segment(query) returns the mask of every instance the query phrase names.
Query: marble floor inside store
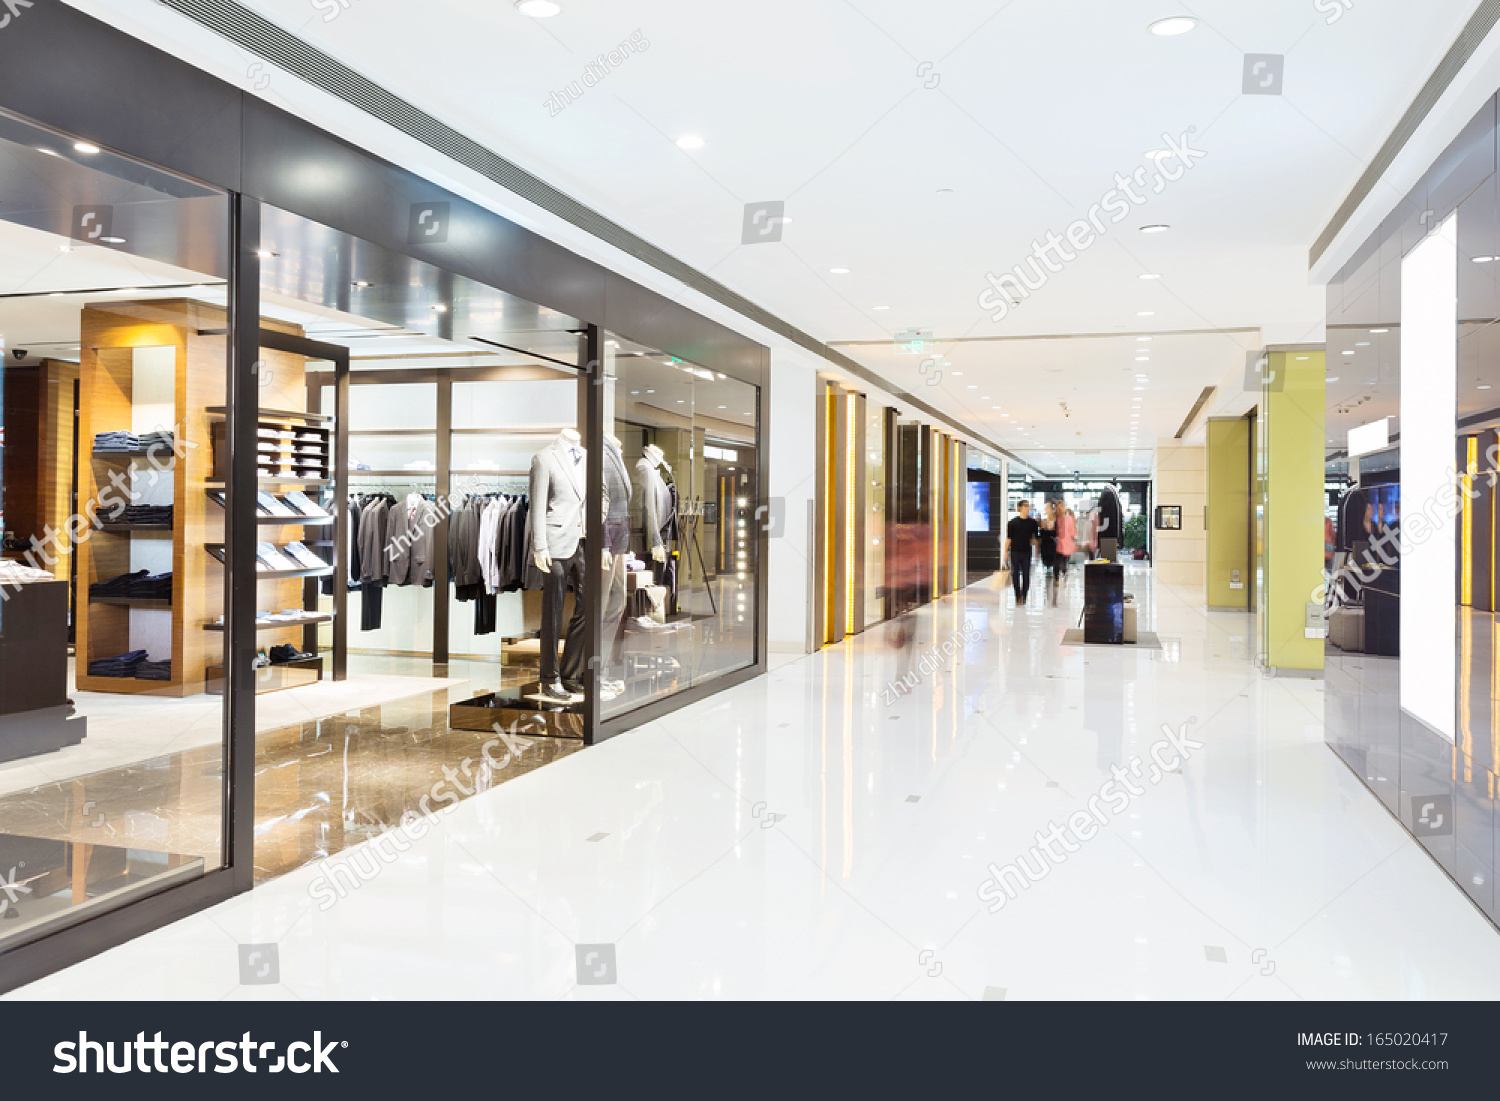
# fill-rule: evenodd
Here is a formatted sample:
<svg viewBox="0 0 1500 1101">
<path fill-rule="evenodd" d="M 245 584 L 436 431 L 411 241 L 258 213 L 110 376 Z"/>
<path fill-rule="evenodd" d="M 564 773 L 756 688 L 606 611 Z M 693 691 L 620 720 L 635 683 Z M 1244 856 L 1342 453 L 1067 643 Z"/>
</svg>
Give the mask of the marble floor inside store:
<svg viewBox="0 0 1500 1101">
<path fill-rule="evenodd" d="M 771 673 L 466 799 L 398 846 L 375 840 L 295 868 L 253 891 L 12 993 L 17 998 L 674 998 L 1193 999 L 1492 998 L 1500 996 L 1500 935 L 1323 743 L 1323 686 L 1316 680 L 1266 678 L 1257 672 L 1252 618 L 1204 611 L 1199 593 L 1155 585 L 1148 567 L 1130 565 L 1126 577 L 1162 650 L 1061 646 L 1062 633 L 1077 622 L 1082 596 L 1076 573 L 1055 609 L 1036 587 L 1026 608 L 986 581 L 923 610 L 907 677 L 882 628 L 817 654 L 776 664 Z M 392 821 L 405 798 L 372 782 L 369 796 L 351 800 L 338 780 L 345 743 L 412 792 L 434 775 L 411 760 L 414 745 L 441 739 L 429 698 L 382 707 L 402 733 L 366 731 L 353 743 L 288 734 L 288 787 L 266 806 L 284 818 L 300 807 L 355 840 L 361 825 Z M 1084 810 L 1119 770 L 1135 778 L 1133 795 L 1110 805 L 1108 824 L 1068 850 L 996 908 L 990 868 L 1026 861 L 1039 836 Z M 279 985 L 240 986 L 239 944 L 276 945 Z M 321 771 L 314 787 L 343 802 L 319 810 L 298 794 L 296 773 Z M 609 963 L 599 985 L 579 985 L 586 954 Z M 1174 739 L 1190 750 L 1174 769 L 1160 747 Z M 296 865 L 302 851 L 289 841 L 283 864 Z M 361 739 L 391 739 L 372 754 Z"/>
<path fill-rule="evenodd" d="M 256 819 L 255 875 L 260 883 L 385 833 L 416 813 L 424 796 L 439 809 L 577 751 L 582 743 L 564 739 L 530 739 L 519 754 L 482 750 L 495 733 L 450 729 L 448 706 L 477 692 L 523 683 L 528 671 L 491 662 L 458 662 L 437 669 L 455 676 L 433 679 L 431 662 L 417 657 L 350 655 L 350 679 L 257 696 Z M 222 783 L 221 704 L 219 698 L 172 700 L 80 693 L 79 709 L 90 716 L 89 752 L 63 761 L 57 753 L 31 766 L 66 776 L 0 793 L 0 833 L 201 857 L 209 870 L 221 865 Z"/>
</svg>

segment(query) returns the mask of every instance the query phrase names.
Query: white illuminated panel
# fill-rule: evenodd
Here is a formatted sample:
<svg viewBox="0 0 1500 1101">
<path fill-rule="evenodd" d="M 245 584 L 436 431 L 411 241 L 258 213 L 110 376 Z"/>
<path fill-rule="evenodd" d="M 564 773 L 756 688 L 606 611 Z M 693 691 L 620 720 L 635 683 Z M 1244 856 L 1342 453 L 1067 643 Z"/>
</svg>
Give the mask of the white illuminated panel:
<svg viewBox="0 0 1500 1101">
<path fill-rule="evenodd" d="M 1389 418 L 1382 418 L 1371 423 L 1350 429 L 1347 435 L 1347 451 L 1349 459 L 1385 449 L 1389 443 Z"/>
<path fill-rule="evenodd" d="M 1401 708 L 1451 740 L 1455 738 L 1457 589 L 1454 565 L 1457 551 L 1454 522 L 1457 364 L 1457 258 L 1455 213 L 1402 261 L 1400 414 L 1401 420 L 1401 535 L 1400 702 Z"/>
</svg>

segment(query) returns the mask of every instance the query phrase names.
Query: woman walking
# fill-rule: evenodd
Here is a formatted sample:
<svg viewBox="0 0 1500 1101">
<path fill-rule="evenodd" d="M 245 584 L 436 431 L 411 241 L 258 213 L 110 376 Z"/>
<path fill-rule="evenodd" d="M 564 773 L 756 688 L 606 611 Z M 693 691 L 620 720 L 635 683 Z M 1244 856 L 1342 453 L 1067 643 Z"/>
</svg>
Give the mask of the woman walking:
<svg viewBox="0 0 1500 1101">
<path fill-rule="evenodd" d="M 1063 508 L 1059 505 L 1061 512 L 1057 522 L 1055 567 L 1053 573 L 1052 602 L 1055 607 L 1058 603 L 1058 592 L 1065 582 L 1067 572 L 1071 557 L 1077 548 L 1077 522 L 1072 510 Z"/>
</svg>

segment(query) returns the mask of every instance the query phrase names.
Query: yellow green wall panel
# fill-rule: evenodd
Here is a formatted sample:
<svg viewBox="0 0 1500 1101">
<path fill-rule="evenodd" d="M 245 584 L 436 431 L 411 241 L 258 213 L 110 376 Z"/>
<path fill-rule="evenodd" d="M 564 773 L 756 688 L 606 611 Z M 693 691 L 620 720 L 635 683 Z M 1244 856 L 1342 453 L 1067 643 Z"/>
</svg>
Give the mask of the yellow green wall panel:
<svg viewBox="0 0 1500 1101">
<path fill-rule="evenodd" d="M 1211 607 L 1249 611 L 1251 558 L 1250 554 L 1251 458 L 1250 421 L 1244 418 L 1210 419 L 1207 424 L 1207 483 L 1208 505 L 1206 511 L 1207 604 Z"/>
<path fill-rule="evenodd" d="M 1322 637 L 1308 637 L 1308 604 L 1321 604 L 1324 537 L 1325 408 L 1325 354 L 1322 350 L 1269 351 L 1263 398 L 1266 413 L 1265 462 L 1266 477 L 1265 634 L 1266 666 L 1277 671 L 1322 671 L 1325 642 Z"/>
</svg>

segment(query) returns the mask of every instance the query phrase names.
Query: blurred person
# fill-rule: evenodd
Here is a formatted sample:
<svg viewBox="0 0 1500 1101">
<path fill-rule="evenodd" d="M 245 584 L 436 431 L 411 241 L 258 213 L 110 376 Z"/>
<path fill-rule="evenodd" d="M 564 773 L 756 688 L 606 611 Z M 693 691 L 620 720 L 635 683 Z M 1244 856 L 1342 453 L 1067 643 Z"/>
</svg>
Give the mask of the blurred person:
<svg viewBox="0 0 1500 1101">
<path fill-rule="evenodd" d="M 887 644 L 899 651 L 898 677 L 903 677 L 910 668 L 917 632 L 915 609 L 931 600 L 931 558 L 932 530 L 929 524 L 889 522 L 887 526 L 886 545 L 886 572 L 891 600 L 891 620 L 887 630 Z"/>
<path fill-rule="evenodd" d="M 1055 607 L 1058 603 L 1058 593 L 1064 584 L 1072 556 L 1077 549 L 1077 522 L 1072 510 L 1063 508 L 1056 524 L 1056 554 L 1052 582 L 1052 603 Z"/>
<path fill-rule="evenodd" d="M 1037 518 L 1039 526 L 1038 547 L 1040 564 L 1044 572 L 1044 587 L 1049 586 L 1056 555 L 1056 527 L 1059 510 L 1056 500 L 1045 500 L 1041 512 Z"/>
<path fill-rule="evenodd" d="M 1029 593 L 1033 545 L 1039 541 L 1040 526 L 1036 520 L 1030 516 L 1031 506 L 1029 501 L 1023 500 L 1018 504 L 1017 515 L 1008 522 L 1006 535 L 1012 579 L 1017 605 L 1022 606 L 1026 603 Z"/>
</svg>

